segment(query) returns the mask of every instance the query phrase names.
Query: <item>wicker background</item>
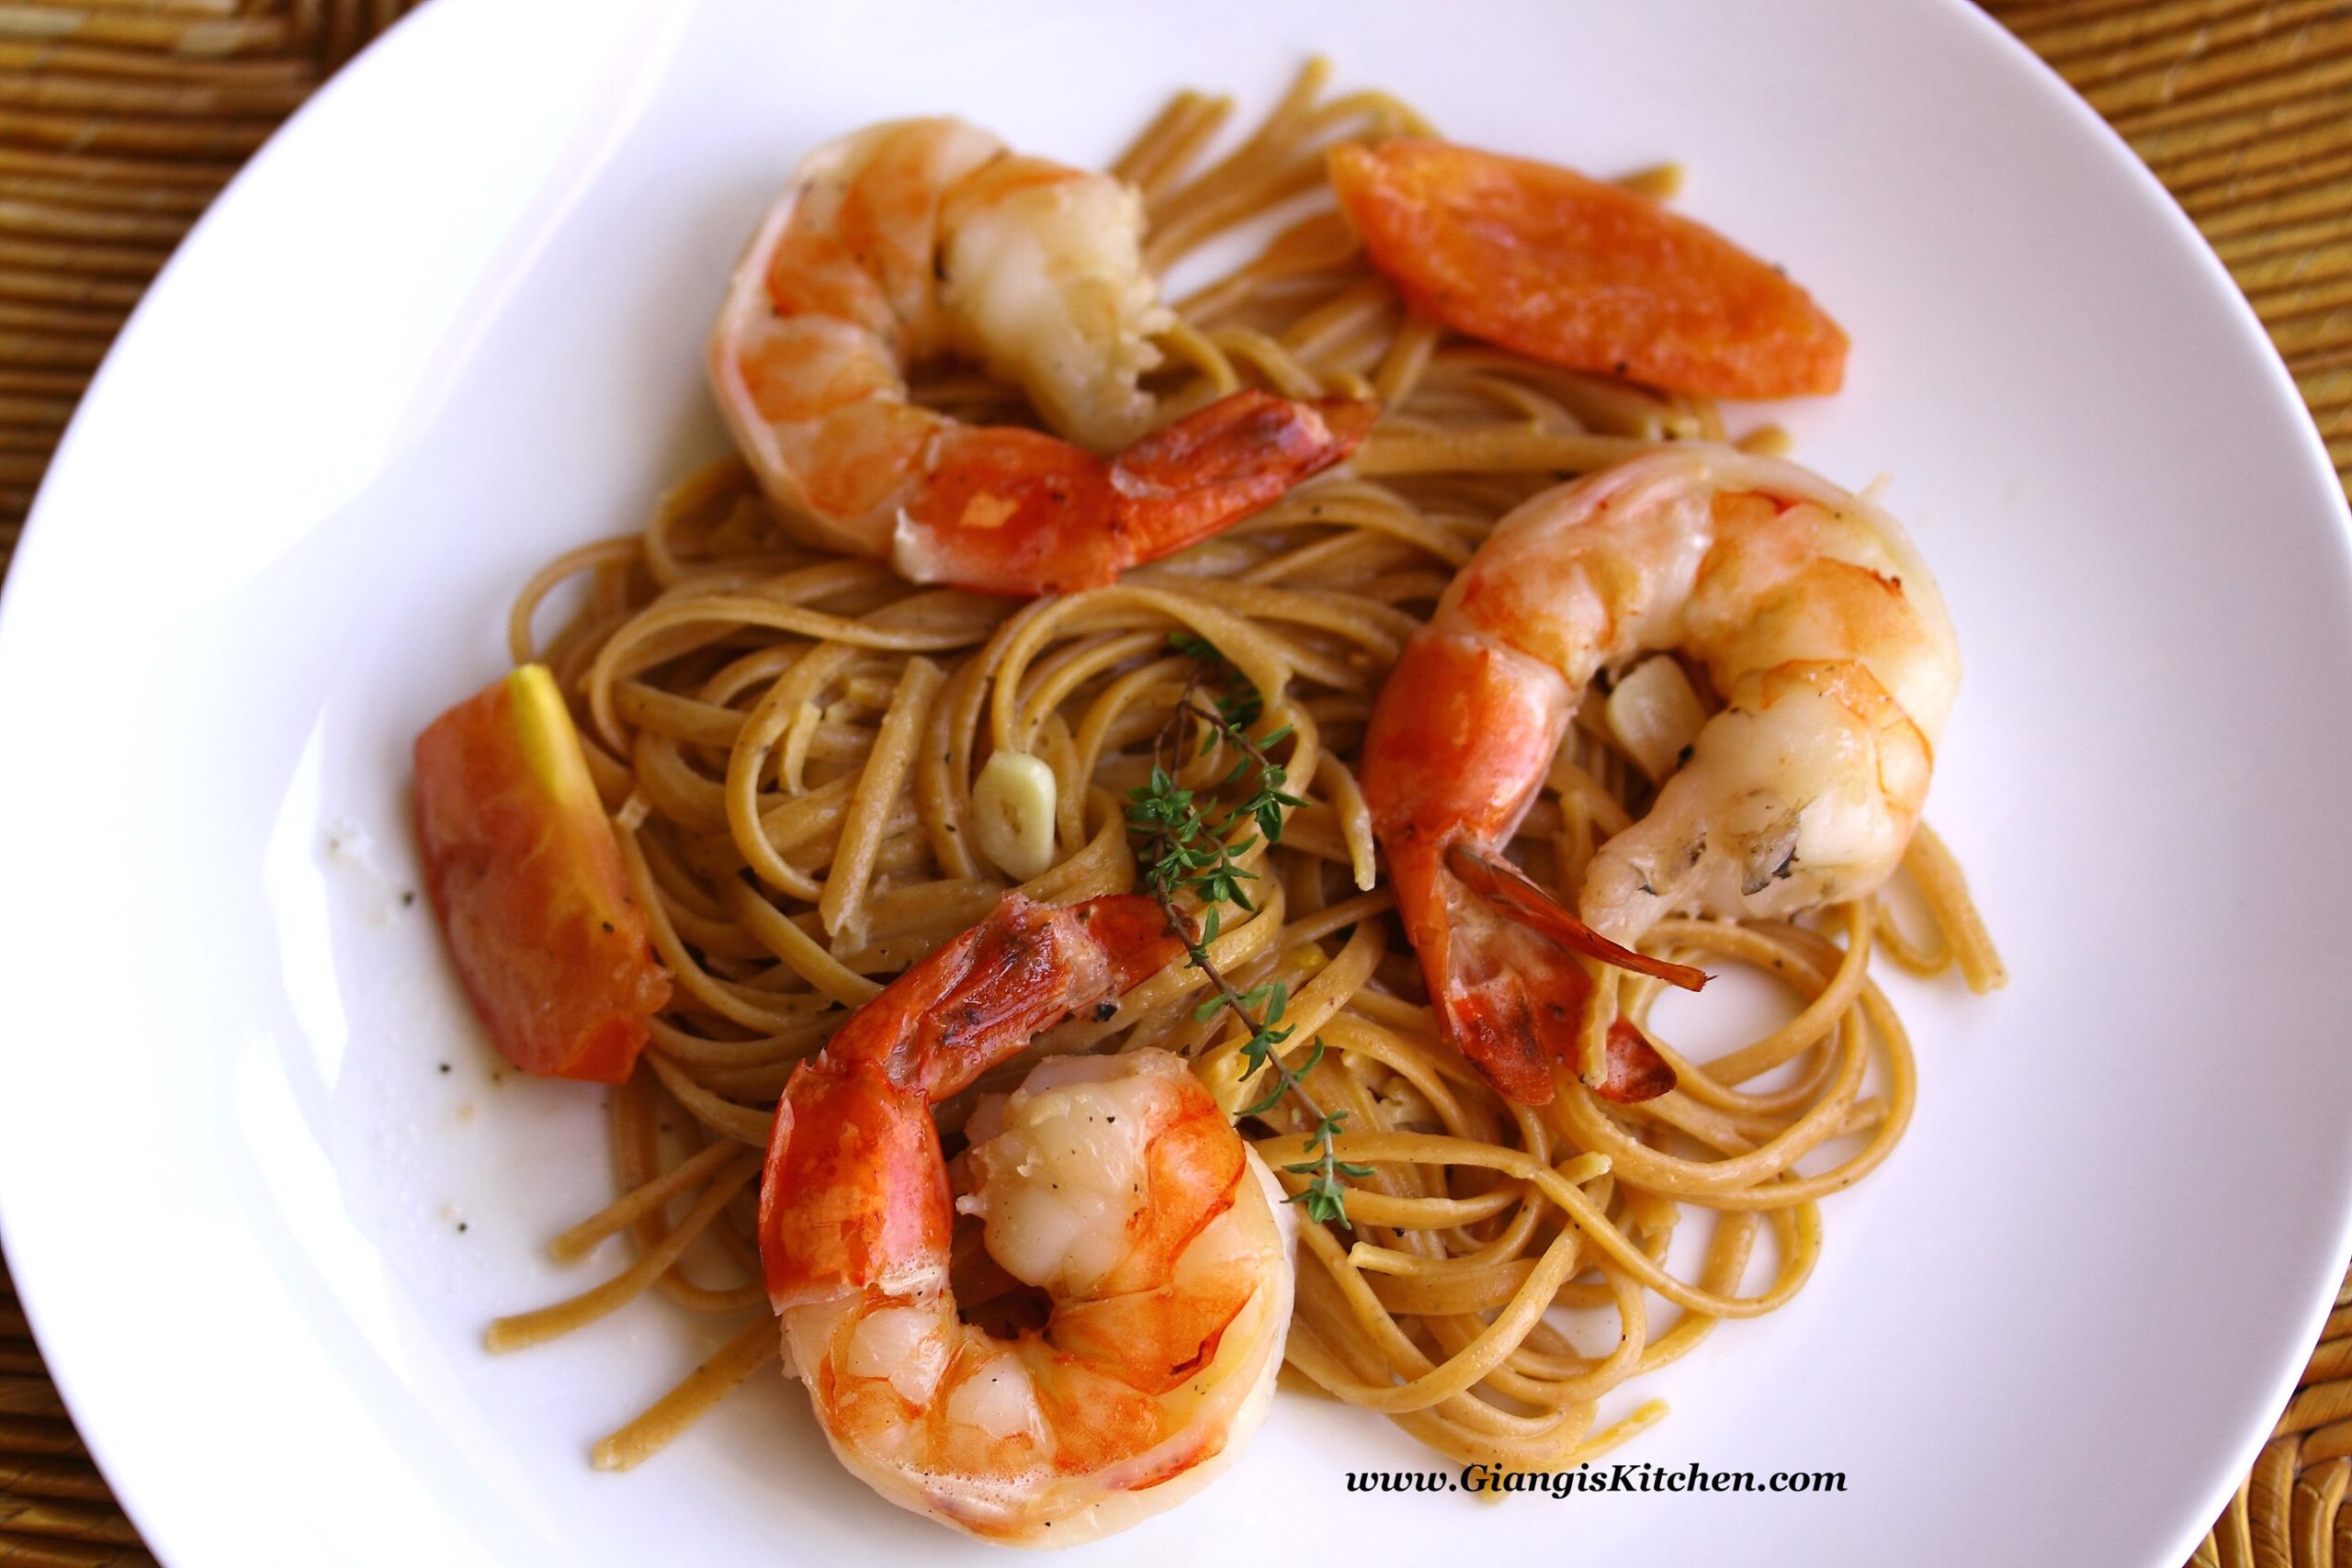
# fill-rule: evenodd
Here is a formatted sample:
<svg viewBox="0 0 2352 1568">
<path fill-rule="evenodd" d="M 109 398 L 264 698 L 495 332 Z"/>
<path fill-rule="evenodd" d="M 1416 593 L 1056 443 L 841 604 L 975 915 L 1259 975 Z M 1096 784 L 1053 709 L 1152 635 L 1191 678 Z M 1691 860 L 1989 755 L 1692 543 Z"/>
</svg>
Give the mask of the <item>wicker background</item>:
<svg viewBox="0 0 2352 1568">
<path fill-rule="evenodd" d="M 126 315 L 188 224 L 288 110 L 409 4 L 397 0 L 0 0 L 0 572 L 4 570 L 41 474 L 85 383 Z M 2352 484 L 2352 0 L 1987 0 L 1991 11 L 2060 70 L 2126 136 L 2200 225 L 2260 313 L 2296 376 L 2340 473 Z M 2352 1567 L 2352 1508 L 2343 1507 L 2352 1453 L 2352 1282 L 2348 1280 L 2301 1383 L 2255 1470 L 2194 1561 L 2224 1568 Z M 0 1264 L 0 1566 L 72 1568 L 153 1563 L 75 1438 Z"/>
</svg>

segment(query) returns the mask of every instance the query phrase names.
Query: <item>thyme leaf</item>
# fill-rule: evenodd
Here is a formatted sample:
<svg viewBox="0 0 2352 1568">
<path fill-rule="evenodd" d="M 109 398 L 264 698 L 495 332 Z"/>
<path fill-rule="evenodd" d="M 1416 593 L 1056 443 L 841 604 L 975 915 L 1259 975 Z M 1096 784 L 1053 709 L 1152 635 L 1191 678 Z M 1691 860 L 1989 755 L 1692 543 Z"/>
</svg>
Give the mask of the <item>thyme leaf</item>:
<svg viewBox="0 0 2352 1568">
<path fill-rule="evenodd" d="M 1318 1036 L 1295 1068 L 1279 1051 L 1296 1031 L 1282 1025 L 1288 1005 L 1287 987 L 1278 980 L 1238 990 L 1216 967 L 1207 949 L 1217 938 L 1223 907 L 1255 912 L 1243 884 L 1259 879 L 1238 860 L 1260 842 L 1279 843 L 1286 810 L 1306 803 L 1286 790 L 1287 772 L 1268 754 L 1292 733 L 1287 724 L 1259 737 L 1250 732 L 1263 716 L 1263 699 L 1251 683 L 1207 639 L 1182 631 L 1170 634 L 1168 646 L 1195 662 L 1168 723 L 1155 741 L 1148 783 L 1131 790 L 1125 818 L 1142 863 L 1142 882 L 1213 990 L 1193 1013 L 1199 1022 L 1229 1011 L 1248 1035 L 1239 1052 L 1249 1077 L 1271 1068 L 1274 1081 L 1260 1100 L 1237 1111 L 1237 1117 L 1262 1115 L 1290 1097 L 1313 1126 L 1303 1146 L 1312 1158 L 1283 1168 L 1309 1179 L 1289 1201 L 1303 1204 L 1310 1221 L 1352 1228 L 1346 1211 L 1346 1178 L 1367 1179 L 1372 1168 L 1338 1160 L 1334 1145 L 1349 1113 L 1323 1111 L 1306 1086 L 1326 1049 Z M 1237 758 L 1213 793 L 1181 786 L 1166 758 L 1182 755 L 1187 727 L 1198 727 L 1200 758 L 1226 744 Z M 1179 898 L 1194 899 L 1204 911 L 1197 927 L 1178 905 Z"/>
</svg>

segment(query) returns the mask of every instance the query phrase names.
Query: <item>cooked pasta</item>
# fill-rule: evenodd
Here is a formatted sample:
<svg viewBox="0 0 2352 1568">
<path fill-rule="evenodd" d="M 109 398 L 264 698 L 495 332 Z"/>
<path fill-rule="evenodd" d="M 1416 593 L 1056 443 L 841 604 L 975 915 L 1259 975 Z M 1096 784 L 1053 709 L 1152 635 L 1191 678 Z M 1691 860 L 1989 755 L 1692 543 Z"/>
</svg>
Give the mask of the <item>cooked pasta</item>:
<svg viewBox="0 0 2352 1568">
<path fill-rule="evenodd" d="M 1528 361 L 1408 314 L 1329 199 L 1322 148 L 1427 130 L 1412 109 L 1382 93 L 1331 94 L 1317 62 L 1232 152 L 1204 164 L 1232 106 L 1199 93 L 1178 96 L 1113 166 L 1148 202 L 1147 262 L 1164 271 L 1245 229 L 1275 231 L 1251 257 L 1178 299 L 1149 386 L 1172 419 L 1238 389 L 1379 399 L 1385 414 L 1349 467 L 1308 481 L 1232 529 L 1105 588 L 1023 601 L 908 584 L 884 564 L 831 554 L 770 503 L 733 456 L 685 478 L 641 533 L 571 550 L 526 584 L 510 624 L 513 659 L 546 661 L 571 702 L 672 994 L 634 1076 L 611 1093 L 613 1202 L 555 1242 L 566 1260 L 619 1236 L 634 1261 L 572 1300 L 499 1322 L 492 1347 L 532 1345 L 648 1292 L 744 1326 L 678 1388 L 595 1448 L 599 1467 L 635 1465 L 776 1354 L 754 1226 L 756 1158 L 787 1076 L 891 976 L 985 915 L 1014 881 L 978 847 L 974 779 L 996 751 L 1036 756 L 1054 778 L 1050 863 L 1019 890 L 1058 903 L 1136 886 L 1125 803 L 1161 764 L 1184 786 L 1213 793 L 1236 759 L 1170 716 L 1204 678 L 1246 683 L 1299 804 L 1239 853 L 1255 911 L 1228 911 L 1209 949 L 1235 987 L 1286 986 L 1286 1055 L 1322 1109 L 1348 1113 L 1334 1152 L 1354 1167 L 1342 1225 L 1304 1225 L 1287 1382 L 1383 1415 L 1452 1458 L 1552 1470 L 1600 1452 L 1663 1414 L 1651 1399 L 1604 1423 L 1601 1403 L 1691 1349 L 1718 1322 L 1777 1310 L 1804 1285 L 1822 1247 L 1822 1201 L 1878 1167 L 1910 1121 L 1917 1079 L 1904 1025 L 1871 975 L 1875 953 L 1924 975 L 1953 966 L 1978 991 L 2004 976 L 1951 855 L 1923 826 L 1905 861 L 1911 890 L 1834 906 L 1799 922 L 1667 919 L 1644 945 L 1674 961 L 1751 969 L 1787 993 L 1788 1019 L 1738 1049 L 1695 1060 L 1651 1016 L 1657 982 L 1627 976 L 1619 998 L 1677 1072 L 1678 1090 L 1634 1106 L 1570 1089 L 1542 1108 L 1506 1100 L 1441 1041 L 1384 886 L 1352 763 L 1385 671 L 1498 516 L 1544 487 L 1669 441 L 1726 438 L 1712 403 Z M 1599 843 L 1642 814 L 1651 787 L 1596 717 L 1578 724 L 1514 844 L 1514 859 L 1570 901 Z M 1067 1021 L 980 1088 L 1014 1081 L 1037 1055 L 1157 1048 L 1189 1057 L 1231 1112 L 1244 1099 L 1233 1023 L 1198 1011 L 1207 980 L 1181 964 L 1148 981 L 1108 1015 Z M 917 382 L 922 400 L 966 420 L 1034 424 L 1017 391 L 964 367 Z M 1270 1166 L 1294 1163 L 1305 1126 L 1289 1100 L 1243 1122 Z M 1710 1230 L 1695 1273 L 1669 1269 L 1668 1248 L 1686 1224 Z M 543 644 L 541 602 L 576 581 L 577 604 Z M 1582 1337 L 1554 1308 L 1607 1314 L 1614 1334 Z M 1786 436 L 1765 426 L 1743 443 L 1777 452 Z M 970 1095 L 941 1108 L 952 1139 Z M 1630 179 L 1669 191 L 1671 170 Z"/>
</svg>

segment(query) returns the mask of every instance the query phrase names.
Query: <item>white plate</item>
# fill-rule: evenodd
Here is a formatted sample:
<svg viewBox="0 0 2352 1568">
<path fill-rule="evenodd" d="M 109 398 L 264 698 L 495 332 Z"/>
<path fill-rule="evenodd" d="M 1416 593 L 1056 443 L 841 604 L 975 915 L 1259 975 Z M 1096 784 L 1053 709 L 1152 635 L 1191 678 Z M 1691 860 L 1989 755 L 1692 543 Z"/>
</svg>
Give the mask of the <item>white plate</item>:
<svg viewBox="0 0 2352 1568">
<path fill-rule="evenodd" d="M 1607 169 L 1686 159 L 1686 207 L 1797 272 L 1854 332 L 1849 390 L 1791 414 L 1806 459 L 1853 485 L 1881 473 L 1943 580 L 1970 663 L 1931 812 L 1965 857 L 2017 977 L 1999 998 L 1905 986 L 1924 1079 L 1916 1127 L 1882 1173 L 1828 1204 L 1823 1267 L 1790 1310 L 1720 1332 L 1657 1382 L 1676 1413 L 1623 1456 L 1677 1468 L 1844 1471 L 1833 1496 L 1360 1497 L 1343 1472 L 1433 1462 L 1382 1421 L 1292 1396 L 1229 1480 L 1092 1558 L 1179 1562 L 1215 1540 L 1272 1562 L 1748 1561 L 2174 1564 L 2205 1525 L 2278 1406 L 2345 1254 L 2352 1182 L 2352 971 L 2341 962 L 2352 648 L 2343 501 L 2290 383 L 2222 269 L 2124 147 L 2025 51 L 1961 4 L 1302 4 L 677 6 L 445 0 L 393 30 L 241 176 L 136 315 L 61 451 L 16 567 L 0 630 L 0 1180 L 8 1253 L 55 1373 L 103 1466 L 150 1540 L 175 1565 L 979 1560 L 976 1549 L 877 1504 L 822 1457 L 797 1394 L 772 1377 L 637 1474 L 591 1474 L 586 1444 L 707 1350 L 710 1332 L 650 1302 L 556 1347 L 493 1361 L 478 1346 L 487 1317 L 574 1289 L 537 1244 L 605 1190 L 594 1089 L 492 1078 L 413 887 L 404 806 L 409 737 L 500 667 L 503 606 L 526 571 L 561 546 L 636 526 L 659 486 L 720 444 L 696 355 L 727 264 L 799 150 L 883 114 L 956 109 L 1039 152 L 1100 161 L 1173 85 L 1221 84 L 1260 107 L 1308 51 L 1331 51 L 1346 81 L 1396 87 L 1459 137 Z"/>
</svg>

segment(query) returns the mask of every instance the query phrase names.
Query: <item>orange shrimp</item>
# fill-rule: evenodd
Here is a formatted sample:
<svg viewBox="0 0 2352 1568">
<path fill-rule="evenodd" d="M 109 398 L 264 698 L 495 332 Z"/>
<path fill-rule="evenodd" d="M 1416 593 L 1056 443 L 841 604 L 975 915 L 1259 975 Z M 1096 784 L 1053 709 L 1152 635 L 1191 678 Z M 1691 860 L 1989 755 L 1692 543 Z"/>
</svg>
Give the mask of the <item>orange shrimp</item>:
<svg viewBox="0 0 2352 1568">
<path fill-rule="evenodd" d="M 1142 207 L 1136 192 L 1110 176 L 1011 153 L 995 137 L 953 118 L 877 124 L 811 152 L 754 236 L 735 274 L 708 341 L 708 369 L 718 404 L 742 453 L 772 500 L 833 546 L 891 562 L 907 579 L 1019 595 L 1091 588 L 1220 531 L 1347 456 L 1370 430 L 1375 405 L 1340 398 L 1299 402 L 1252 389 L 1234 393 L 1164 427 L 1138 378 L 1159 361 L 1150 337 L 1173 323 L 1141 261 Z M 1030 429 L 969 426 L 910 400 L 906 367 L 945 353 L 970 358 L 1022 387 L 1060 439 Z"/>
<path fill-rule="evenodd" d="M 1101 1009 L 1182 951 L 1150 898 L 1124 894 L 1054 909 L 1010 894 L 983 922 L 912 967 L 844 1023 L 822 1053 L 796 1070 L 777 1111 L 761 1197 L 760 1233 L 766 1283 L 783 1323 L 786 1359 L 809 1389 L 817 1416 L 842 1461 L 890 1501 L 985 1540 L 1059 1546 L 1110 1533 L 1193 1494 L 1232 1460 L 1263 1418 L 1282 1359 L 1292 1296 L 1292 1218 L 1271 1178 L 1181 1058 L 1159 1051 L 1048 1059 L 1007 1100 L 985 1102 L 967 1125 L 967 1190 L 956 1198 L 930 1109 L 1076 1009 Z M 980 1219 L 989 1291 L 957 1259 L 967 1311 L 985 1293 L 1027 1304 L 1032 1325 L 990 1330 L 961 1317 L 951 1275 L 951 1226 L 956 1212 Z"/>
<path fill-rule="evenodd" d="M 1841 383 L 1848 341 L 1839 326 L 1784 275 L 1710 230 L 1644 196 L 1559 167 L 1430 140 L 1399 137 L 1371 147 L 1343 142 L 1328 154 L 1330 178 L 1374 264 L 1391 278 L 1415 310 L 1461 332 L 1550 363 L 1708 396 L 1765 398 L 1836 392 Z"/>
<path fill-rule="evenodd" d="M 1771 919 L 1873 891 L 1899 864 L 1926 795 L 1937 740 L 1960 682 L 1959 654 L 1937 585 L 1892 516 L 1792 464 L 1696 443 L 1673 446 L 1535 496 L 1501 520 L 1410 640 L 1377 699 L 1362 755 L 1362 785 L 1443 1032 L 1499 1091 L 1528 1104 L 1551 1099 L 1555 1067 L 1576 1055 L 1596 984 L 1571 953 L 1697 988 L 1703 975 L 1629 950 L 1661 918 L 1679 911 Z M 1589 682 L 1668 649 L 1701 667 L 1725 705 L 1664 753 L 1658 796 L 1643 818 L 1600 846 L 1571 913 L 1501 857 L 1552 765 Z M 1619 1100 L 1648 1098 L 1673 1086 L 1672 1073 L 1628 1022 L 1614 1020 L 1594 1090 Z"/>
</svg>

